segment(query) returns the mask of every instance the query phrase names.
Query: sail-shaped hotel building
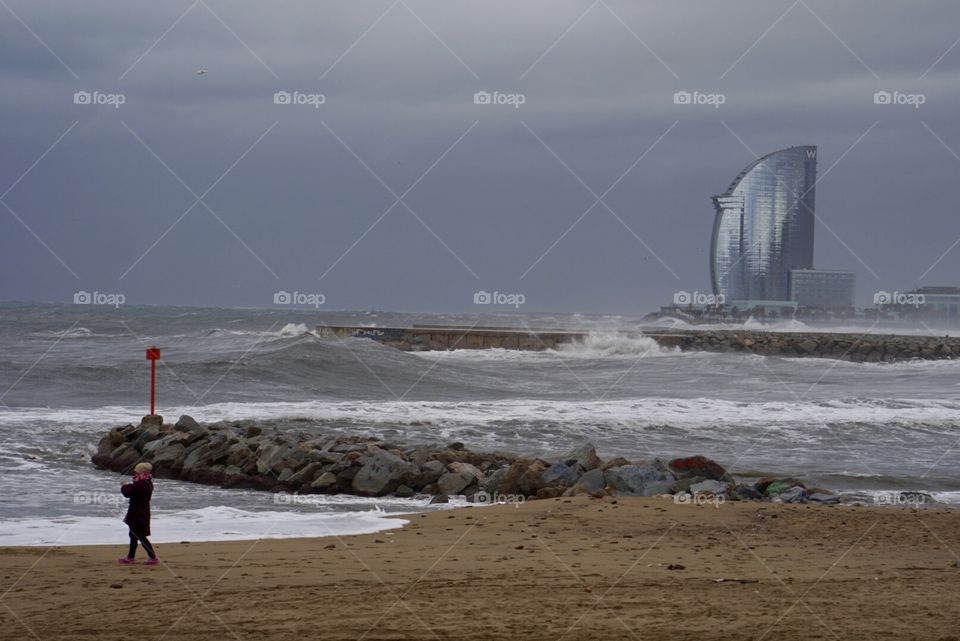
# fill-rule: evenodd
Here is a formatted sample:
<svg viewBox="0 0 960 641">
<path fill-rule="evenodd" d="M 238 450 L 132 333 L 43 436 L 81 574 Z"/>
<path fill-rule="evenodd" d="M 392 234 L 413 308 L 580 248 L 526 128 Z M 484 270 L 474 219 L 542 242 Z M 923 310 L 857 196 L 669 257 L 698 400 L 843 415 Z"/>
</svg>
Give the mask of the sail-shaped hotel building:
<svg viewBox="0 0 960 641">
<path fill-rule="evenodd" d="M 824 272 L 813 270 L 814 256 L 815 200 L 817 168 L 817 146 L 805 145 L 779 150 L 759 158 L 739 173 L 724 193 L 712 197 L 716 214 L 712 233 L 710 269 L 713 292 L 728 305 L 735 302 L 790 301 L 800 304 L 812 304 L 814 300 L 798 300 L 799 291 L 791 292 L 791 282 L 803 283 L 804 298 L 815 295 L 818 306 L 840 307 L 853 306 L 854 275 L 847 272 Z"/>
</svg>

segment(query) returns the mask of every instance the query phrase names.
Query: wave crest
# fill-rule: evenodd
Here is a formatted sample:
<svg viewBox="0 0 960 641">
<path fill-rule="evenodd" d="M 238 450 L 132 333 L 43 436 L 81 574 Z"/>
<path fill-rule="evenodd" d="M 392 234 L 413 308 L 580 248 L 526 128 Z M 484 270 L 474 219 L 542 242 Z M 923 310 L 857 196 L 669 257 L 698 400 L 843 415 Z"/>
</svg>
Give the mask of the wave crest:
<svg viewBox="0 0 960 641">
<path fill-rule="evenodd" d="M 661 346 L 653 339 L 647 336 L 639 335 L 627 335 L 619 333 L 607 333 L 591 332 L 582 339 L 561 346 L 556 350 L 557 354 L 564 357 L 583 358 L 641 357 L 681 353 L 679 348 L 669 348 Z"/>
</svg>

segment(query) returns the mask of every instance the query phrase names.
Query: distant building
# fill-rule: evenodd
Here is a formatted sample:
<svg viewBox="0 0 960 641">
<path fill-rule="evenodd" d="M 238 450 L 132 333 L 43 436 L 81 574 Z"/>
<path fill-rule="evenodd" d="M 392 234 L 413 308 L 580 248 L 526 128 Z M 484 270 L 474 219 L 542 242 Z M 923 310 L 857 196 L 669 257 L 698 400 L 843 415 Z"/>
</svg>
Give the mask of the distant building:
<svg viewBox="0 0 960 641">
<path fill-rule="evenodd" d="M 815 191 L 817 164 L 817 146 L 797 146 L 771 153 L 756 160 L 739 173 L 724 193 L 713 197 L 715 216 L 711 246 L 711 277 L 714 294 L 729 301 L 789 301 L 789 270 L 794 269 L 813 269 Z"/>
<path fill-rule="evenodd" d="M 925 286 L 904 294 L 895 293 L 889 296 L 891 303 L 881 306 L 885 309 L 898 312 L 900 317 L 906 319 L 921 319 L 927 322 L 954 325 L 960 324 L 960 288 L 947 286 Z"/>
<path fill-rule="evenodd" d="M 808 269 L 790 269 L 789 274 L 789 298 L 803 308 L 811 308 L 827 310 L 839 310 L 852 309 L 855 304 L 856 275 L 852 272 Z"/>
</svg>

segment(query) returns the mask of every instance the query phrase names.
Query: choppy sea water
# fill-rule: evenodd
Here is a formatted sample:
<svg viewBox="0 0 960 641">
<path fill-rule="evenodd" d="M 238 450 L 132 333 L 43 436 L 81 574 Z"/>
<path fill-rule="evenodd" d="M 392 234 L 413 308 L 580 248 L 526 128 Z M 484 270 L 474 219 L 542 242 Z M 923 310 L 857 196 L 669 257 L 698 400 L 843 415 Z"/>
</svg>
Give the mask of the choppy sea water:
<svg viewBox="0 0 960 641">
<path fill-rule="evenodd" d="M 0 315 L 0 544 L 124 542 L 118 474 L 95 470 L 88 460 L 108 427 L 137 421 L 147 411 L 149 372 L 143 348 L 157 344 L 164 353 L 158 376 L 159 411 L 169 419 L 187 413 L 202 421 L 247 421 L 301 432 L 369 434 L 406 442 L 460 441 L 476 449 L 502 449 L 544 456 L 556 455 L 584 441 L 593 441 L 603 457 L 649 458 L 701 453 L 717 459 L 736 473 L 794 475 L 830 489 L 873 494 L 903 490 L 927 491 L 941 501 L 960 504 L 960 361 L 857 364 L 830 360 L 680 352 L 660 348 L 650 340 L 617 337 L 618 328 L 637 329 L 638 322 L 620 317 L 509 315 L 482 318 L 451 315 L 175 308 L 110 308 L 2 303 Z M 303 536 L 373 531 L 399 524 L 385 516 L 427 509 L 423 501 L 340 497 L 303 504 L 280 501 L 268 493 L 221 489 L 159 479 L 154 504 L 157 541 Z M 479 323 L 490 325 L 590 328 L 593 332 L 583 343 L 540 353 L 501 350 L 405 353 L 362 339 L 320 339 L 308 332 L 320 324 L 405 325 L 416 323 Z"/>
</svg>

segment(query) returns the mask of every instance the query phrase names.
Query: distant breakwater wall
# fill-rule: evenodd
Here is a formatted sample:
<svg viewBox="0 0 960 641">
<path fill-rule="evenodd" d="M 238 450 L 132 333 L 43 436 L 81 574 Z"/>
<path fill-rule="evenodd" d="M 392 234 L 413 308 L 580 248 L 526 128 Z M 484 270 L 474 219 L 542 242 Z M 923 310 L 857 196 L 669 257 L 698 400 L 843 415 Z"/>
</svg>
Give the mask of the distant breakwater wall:
<svg viewBox="0 0 960 641">
<path fill-rule="evenodd" d="M 683 351 L 744 352 L 763 355 L 798 356 L 830 358 L 854 362 L 892 362 L 915 359 L 936 360 L 957 358 L 960 354 L 960 337 L 943 337 L 924 335 L 867 334 L 816 332 L 774 332 L 758 330 L 743 330 L 732 326 L 727 330 L 650 330 L 642 332 L 621 332 L 627 337 L 647 336 L 663 347 L 678 348 Z M 515 328 L 414 326 L 409 328 L 336 326 L 317 326 L 317 336 L 328 339 L 367 338 L 406 351 L 419 351 L 465 349 L 506 349 L 539 351 L 557 348 L 564 344 L 585 340 L 590 335 L 588 331 Z"/>
<path fill-rule="evenodd" d="M 687 331 L 665 337 L 662 341 L 654 334 L 649 336 L 662 344 L 676 346 L 685 351 L 690 350 L 721 352 L 747 352 L 762 355 L 801 356 L 831 358 L 854 362 L 893 362 L 916 359 L 933 360 L 951 359 L 960 356 L 960 338 L 928 336 L 803 332 L 792 333 L 736 330 L 732 328 L 728 331 Z"/>
<path fill-rule="evenodd" d="M 806 487 L 799 479 L 769 478 L 746 483 L 736 481 L 721 465 L 703 456 L 631 461 L 621 457 L 602 461 L 592 444 L 585 443 L 562 456 L 548 459 L 520 456 L 505 452 L 476 452 L 459 443 L 440 443 L 409 446 L 373 438 L 348 435 L 315 436 L 229 423 L 203 425 L 185 415 L 174 424 L 164 423 L 161 416 L 146 416 L 140 424 L 113 428 L 100 442 L 92 461 L 97 467 L 127 474 L 141 461 L 151 462 L 157 478 L 170 478 L 230 488 L 250 488 L 290 494 L 345 494 L 361 496 L 432 496 L 434 502 L 445 502 L 450 495 L 463 495 L 474 503 L 513 501 L 583 495 L 600 496 L 646 496 L 673 495 L 678 502 L 711 500 L 755 500 L 834 503 L 842 499 L 826 490 Z"/>
</svg>

